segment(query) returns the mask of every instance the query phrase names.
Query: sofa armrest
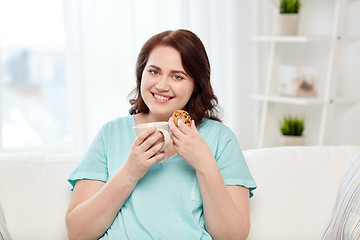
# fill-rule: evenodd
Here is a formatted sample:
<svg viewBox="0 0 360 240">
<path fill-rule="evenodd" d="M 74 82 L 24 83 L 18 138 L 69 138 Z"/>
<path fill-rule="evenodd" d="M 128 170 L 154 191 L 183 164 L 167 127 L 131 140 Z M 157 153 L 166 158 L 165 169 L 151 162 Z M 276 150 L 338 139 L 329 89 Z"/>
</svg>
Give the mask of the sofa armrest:
<svg viewBox="0 0 360 240">
<path fill-rule="evenodd" d="M 313 147 L 282 147 L 248 150 L 244 152 L 249 168 L 256 182 L 258 187 L 254 192 L 254 197 L 250 199 L 251 228 L 249 238 L 258 240 L 265 239 L 322 239 L 331 218 L 337 200 L 342 178 L 350 161 L 356 152 L 360 150 L 358 146 L 317 146 Z"/>
<path fill-rule="evenodd" d="M 3 206 L 8 229 L 13 239 L 67 239 L 67 234 L 65 224 L 65 215 L 71 196 L 71 187 L 67 180 L 67 178 L 81 157 L 83 153 L 55 154 L 31 153 L 2 153 L 0 156 L 0 201 Z"/>
</svg>

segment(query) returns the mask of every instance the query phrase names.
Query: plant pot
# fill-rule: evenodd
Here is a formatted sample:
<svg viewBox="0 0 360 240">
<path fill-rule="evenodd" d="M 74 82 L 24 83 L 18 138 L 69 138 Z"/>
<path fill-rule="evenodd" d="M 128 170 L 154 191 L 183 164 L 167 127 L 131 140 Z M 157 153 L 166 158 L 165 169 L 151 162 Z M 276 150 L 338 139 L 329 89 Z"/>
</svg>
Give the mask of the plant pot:
<svg viewBox="0 0 360 240">
<path fill-rule="evenodd" d="M 277 34 L 280 35 L 297 35 L 298 31 L 299 15 L 300 14 L 280 14 L 278 15 L 277 24 Z"/>
<path fill-rule="evenodd" d="M 304 136 L 288 136 L 282 135 L 280 139 L 282 145 L 287 146 L 303 146 L 305 144 L 305 140 Z"/>
</svg>

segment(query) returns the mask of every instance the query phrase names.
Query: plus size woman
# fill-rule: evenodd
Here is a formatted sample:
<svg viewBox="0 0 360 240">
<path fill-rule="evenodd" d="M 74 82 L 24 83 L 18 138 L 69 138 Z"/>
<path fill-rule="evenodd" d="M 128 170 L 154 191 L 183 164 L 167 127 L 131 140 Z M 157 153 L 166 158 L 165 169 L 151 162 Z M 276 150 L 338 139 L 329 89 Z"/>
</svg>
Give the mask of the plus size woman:
<svg viewBox="0 0 360 240">
<path fill-rule="evenodd" d="M 256 187 L 236 138 L 231 129 L 221 123 L 217 109 L 217 99 L 213 92 L 210 81 L 210 64 L 204 47 L 200 39 L 189 30 L 177 30 L 159 33 L 150 38 L 143 46 L 138 56 L 136 68 L 136 80 L 137 86 L 132 93 L 131 106 L 128 116 L 120 117 L 104 124 L 69 179 L 73 187 L 73 193 L 66 217 L 66 221 L 69 239 L 144 239 L 246 239 L 249 231 L 249 198 Z M 138 124 L 161 121 L 169 122 L 171 141 L 167 153 L 156 154 L 164 146 L 162 133 L 153 134 L 156 128 L 151 128 L 136 137 L 132 127 Z M 189 127 L 181 119 L 176 127 L 171 115 L 178 109 L 186 110 L 193 119 Z M 165 162 L 158 163 L 167 154 L 168 158 Z"/>
</svg>

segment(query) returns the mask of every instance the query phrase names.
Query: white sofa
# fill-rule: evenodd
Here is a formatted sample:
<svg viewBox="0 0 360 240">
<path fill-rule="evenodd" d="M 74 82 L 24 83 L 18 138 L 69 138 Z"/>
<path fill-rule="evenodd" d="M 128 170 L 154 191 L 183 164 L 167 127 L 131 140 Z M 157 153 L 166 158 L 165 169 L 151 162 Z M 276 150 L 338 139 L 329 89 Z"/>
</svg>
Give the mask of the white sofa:
<svg viewBox="0 0 360 240">
<path fill-rule="evenodd" d="M 263 240 L 299 239 L 303 240 L 322 239 L 335 207 L 342 178 L 349 163 L 356 152 L 360 150 L 359 146 L 342 146 L 328 147 L 283 147 L 247 150 L 244 153 L 250 169 L 259 187 L 254 192 L 254 197 L 250 199 L 251 227 L 248 239 Z M 60 240 L 67 239 L 65 224 L 65 213 L 71 196 L 70 187 L 66 180 L 83 153 L 55 154 L 23 153 L 1 153 L 0 158 L 0 198 L 9 231 L 12 236 L 13 240 Z"/>
</svg>

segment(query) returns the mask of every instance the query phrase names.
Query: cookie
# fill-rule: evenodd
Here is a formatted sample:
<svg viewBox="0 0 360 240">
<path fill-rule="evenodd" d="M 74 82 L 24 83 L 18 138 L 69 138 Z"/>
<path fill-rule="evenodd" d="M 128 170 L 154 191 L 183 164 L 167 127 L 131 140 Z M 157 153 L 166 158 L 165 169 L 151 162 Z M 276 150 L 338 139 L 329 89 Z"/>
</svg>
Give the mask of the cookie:
<svg viewBox="0 0 360 240">
<path fill-rule="evenodd" d="M 178 126 L 178 120 L 181 119 L 185 119 L 185 124 L 188 126 L 192 125 L 191 124 L 191 118 L 188 112 L 183 110 L 176 110 L 173 114 L 172 116 L 174 120 L 175 125 Z"/>
</svg>

